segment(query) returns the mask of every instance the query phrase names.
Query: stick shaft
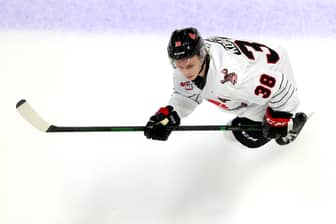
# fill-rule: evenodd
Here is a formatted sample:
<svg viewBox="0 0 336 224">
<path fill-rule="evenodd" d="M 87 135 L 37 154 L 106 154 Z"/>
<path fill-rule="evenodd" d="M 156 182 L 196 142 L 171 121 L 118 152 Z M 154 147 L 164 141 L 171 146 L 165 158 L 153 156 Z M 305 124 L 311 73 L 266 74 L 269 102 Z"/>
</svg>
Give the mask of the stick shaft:
<svg viewBox="0 0 336 224">
<path fill-rule="evenodd" d="M 57 126 L 51 125 L 47 130 L 47 132 L 133 132 L 144 131 L 145 127 L 143 126 L 79 126 L 75 126 L 69 127 L 71 126 Z M 258 126 L 243 126 L 235 127 L 228 125 L 188 125 L 186 126 L 179 126 L 172 129 L 175 131 L 243 131 L 241 130 L 248 131 L 260 131 L 262 127 Z"/>
</svg>

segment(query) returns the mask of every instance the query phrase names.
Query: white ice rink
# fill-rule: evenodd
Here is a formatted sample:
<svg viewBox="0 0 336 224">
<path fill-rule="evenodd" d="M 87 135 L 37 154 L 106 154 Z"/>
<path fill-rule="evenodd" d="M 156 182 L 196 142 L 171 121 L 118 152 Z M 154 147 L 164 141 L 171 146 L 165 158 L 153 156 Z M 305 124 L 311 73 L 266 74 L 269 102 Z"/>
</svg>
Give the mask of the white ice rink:
<svg viewBox="0 0 336 224">
<path fill-rule="evenodd" d="M 36 130 L 19 116 L 15 108 L 16 102 L 24 97 L 49 122 L 60 125 L 144 125 L 149 116 L 168 101 L 172 88 L 171 68 L 166 55 L 167 36 L 119 34 L 41 33 L 3 32 L 0 36 L 0 114 L 0 224 L 208 224 L 244 224 L 248 223 L 271 224 L 329 224 L 336 223 L 336 146 L 334 138 L 335 120 L 335 63 L 336 41 L 331 39 L 285 38 L 272 40 L 259 37 L 252 39 L 260 42 L 283 45 L 288 50 L 296 77 L 302 103 L 301 110 L 315 113 L 294 143 L 284 147 L 271 143 L 259 149 L 252 150 L 244 148 L 230 138 L 230 133 L 212 132 L 185 132 L 173 133 L 167 142 L 157 142 L 148 140 L 140 133 L 43 133 Z M 232 116 L 221 112 L 205 101 L 183 124 L 225 124 Z"/>
</svg>

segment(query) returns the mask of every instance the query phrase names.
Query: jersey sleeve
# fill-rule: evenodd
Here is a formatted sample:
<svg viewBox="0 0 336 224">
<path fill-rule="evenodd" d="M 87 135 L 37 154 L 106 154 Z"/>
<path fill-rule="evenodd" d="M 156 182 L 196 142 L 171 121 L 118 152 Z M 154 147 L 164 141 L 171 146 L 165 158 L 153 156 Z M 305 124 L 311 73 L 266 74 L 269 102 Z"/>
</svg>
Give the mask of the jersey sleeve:
<svg viewBox="0 0 336 224">
<path fill-rule="evenodd" d="M 200 102 L 194 100 L 181 94 L 181 93 L 174 91 L 169 101 L 169 105 L 172 105 L 179 115 L 182 118 L 187 116 L 192 113 L 195 109 L 200 103 Z"/>
<path fill-rule="evenodd" d="M 281 74 L 280 84 L 278 88 L 274 93 L 270 99 L 268 103 L 269 107 L 270 107 L 274 110 L 279 111 L 284 111 L 293 113 L 296 109 L 299 104 L 300 103 L 296 85 L 294 81 L 293 83 L 285 74 Z"/>
<path fill-rule="evenodd" d="M 203 99 L 200 88 L 199 90 L 196 85 L 191 82 L 193 81 L 179 79 L 178 77 L 179 75 L 174 74 L 174 90 L 169 101 L 169 105 L 172 105 L 179 115 L 182 118 L 187 116 L 193 112 L 198 105 L 202 103 Z"/>
<path fill-rule="evenodd" d="M 292 68 L 290 60 L 286 49 L 282 47 L 278 47 L 277 52 L 279 52 L 281 59 L 277 68 L 282 71 L 280 76 L 278 76 L 278 80 L 279 84 L 277 89 L 272 92 L 274 92 L 268 103 L 268 104 L 273 110 L 291 112 L 289 113 L 294 113 L 300 103 L 297 87 Z"/>
</svg>

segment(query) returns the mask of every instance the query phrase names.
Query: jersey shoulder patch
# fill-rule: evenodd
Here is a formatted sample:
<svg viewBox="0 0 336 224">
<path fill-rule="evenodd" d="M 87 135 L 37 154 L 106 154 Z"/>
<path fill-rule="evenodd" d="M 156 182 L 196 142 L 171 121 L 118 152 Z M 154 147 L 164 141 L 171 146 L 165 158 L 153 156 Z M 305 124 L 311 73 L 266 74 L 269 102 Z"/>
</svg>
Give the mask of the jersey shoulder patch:
<svg viewBox="0 0 336 224">
<path fill-rule="evenodd" d="M 192 81 L 185 78 L 181 73 L 176 70 L 174 72 L 174 88 L 176 91 L 183 92 L 188 95 L 190 94 L 194 94 L 196 91 L 197 93 L 201 91 Z"/>
</svg>

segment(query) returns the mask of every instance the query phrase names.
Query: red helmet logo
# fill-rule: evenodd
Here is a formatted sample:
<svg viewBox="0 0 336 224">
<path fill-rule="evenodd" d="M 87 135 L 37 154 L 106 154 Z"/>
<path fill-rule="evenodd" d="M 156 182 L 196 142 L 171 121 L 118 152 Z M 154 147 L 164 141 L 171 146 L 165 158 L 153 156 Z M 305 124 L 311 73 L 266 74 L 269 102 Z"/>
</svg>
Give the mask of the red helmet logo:
<svg viewBox="0 0 336 224">
<path fill-rule="evenodd" d="M 196 34 L 194 33 L 189 33 L 189 37 L 194 40 L 196 39 Z"/>
</svg>

